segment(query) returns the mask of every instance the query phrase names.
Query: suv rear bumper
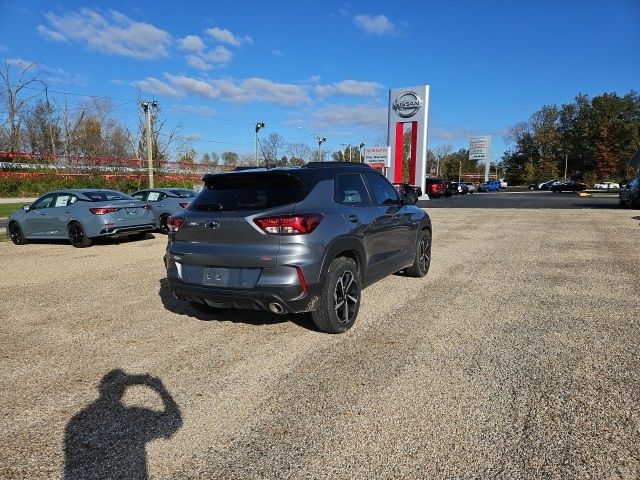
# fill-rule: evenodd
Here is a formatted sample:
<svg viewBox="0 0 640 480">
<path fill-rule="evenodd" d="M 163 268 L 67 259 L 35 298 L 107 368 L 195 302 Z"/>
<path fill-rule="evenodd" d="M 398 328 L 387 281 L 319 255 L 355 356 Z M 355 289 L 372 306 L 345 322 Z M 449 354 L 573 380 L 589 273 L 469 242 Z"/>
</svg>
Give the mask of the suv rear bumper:
<svg viewBox="0 0 640 480">
<path fill-rule="evenodd" d="M 316 288 L 309 284 L 307 292 L 301 292 L 300 285 L 261 287 L 257 286 L 250 290 L 241 290 L 198 285 L 185 282 L 172 276 L 167 276 L 169 288 L 174 296 L 180 300 L 208 304 L 216 307 L 275 311 L 272 304 L 277 304 L 282 308 L 282 312 L 275 313 L 302 313 L 314 310 L 318 300 Z"/>
</svg>

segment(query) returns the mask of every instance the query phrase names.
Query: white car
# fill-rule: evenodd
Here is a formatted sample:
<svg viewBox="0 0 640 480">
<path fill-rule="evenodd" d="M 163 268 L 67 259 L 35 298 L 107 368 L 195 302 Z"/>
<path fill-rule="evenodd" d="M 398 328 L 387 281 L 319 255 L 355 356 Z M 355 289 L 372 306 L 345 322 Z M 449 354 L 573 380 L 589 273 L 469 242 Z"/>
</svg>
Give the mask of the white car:
<svg viewBox="0 0 640 480">
<path fill-rule="evenodd" d="M 467 184 L 468 189 L 468 193 L 472 194 L 473 193 L 476 191 L 475 184 L 471 182 L 464 182 L 466 186 Z"/>
<path fill-rule="evenodd" d="M 499 179 L 500 183 L 500 188 L 502 189 L 506 189 L 508 185 L 507 186 L 507 182 L 503 179 Z"/>
<path fill-rule="evenodd" d="M 620 184 L 616 182 L 602 182 L 594 185 L 595 190 L 596 189 L 618 189 L 620 188 Z"/>
</svg>

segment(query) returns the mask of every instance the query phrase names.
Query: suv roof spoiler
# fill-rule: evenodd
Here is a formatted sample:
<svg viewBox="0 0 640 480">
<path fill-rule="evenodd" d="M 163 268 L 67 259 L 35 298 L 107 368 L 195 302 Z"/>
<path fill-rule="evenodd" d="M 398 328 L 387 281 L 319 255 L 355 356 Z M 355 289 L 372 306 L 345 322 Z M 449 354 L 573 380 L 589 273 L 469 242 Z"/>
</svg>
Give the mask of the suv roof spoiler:
<svg viewBox="0 0 640 480">
<path fill-rule="evenodd" d="M 302 168 L 325 168 L 340 167 L 363 168 L 372 168 L 367 164 L 356 162 L 333 161 L 331 162 L 310 162 L 302 166 Z"/>
</svg>

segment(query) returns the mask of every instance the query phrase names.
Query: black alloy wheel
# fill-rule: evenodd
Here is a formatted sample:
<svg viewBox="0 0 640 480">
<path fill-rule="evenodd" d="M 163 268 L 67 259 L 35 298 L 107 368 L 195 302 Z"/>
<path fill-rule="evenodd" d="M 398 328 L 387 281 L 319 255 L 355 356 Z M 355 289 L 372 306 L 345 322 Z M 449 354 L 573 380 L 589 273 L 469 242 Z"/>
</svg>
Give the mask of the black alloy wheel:
<svg viewBox="0 0 640 480">
<path fill-rule="evenodd" d="M 12 241 L 15 245 L 23 245 L 27 243 L 26 239 L 19 224 L 14 221 L 9 224 L 9 234 Z"/>
<path fill-rule="evenodd" d="M 416 244 L 416 248 L 414 262 L 411 266 L 405 269 L 404 272 L 407 276 L 418 278 L 424 277 L 429 271 L 431 259 L 431 235 L 428 230 L 424 230 L 419 235 Z"/>
<path fill-rule="evenodd" d="M 67 228 L 68 236 L 71 243 L 75 248 L 83 248 L 87 247 L 91 245 L 91 240 L 87 236 L 83 226 L 78 222 L 72 222 Z"/>
<path fill-rule="evenodd" d="M 336 334 L 345 332 L 353 326 L 359 311 L 361 295 L 361 283 L 359 271 L 355 261 L 347 257 L 338 257 L 331 262 L 326 280 L 316 308 L 311 314 L 314 323 L 319 330 L 323 332 Z"/>
</svg>

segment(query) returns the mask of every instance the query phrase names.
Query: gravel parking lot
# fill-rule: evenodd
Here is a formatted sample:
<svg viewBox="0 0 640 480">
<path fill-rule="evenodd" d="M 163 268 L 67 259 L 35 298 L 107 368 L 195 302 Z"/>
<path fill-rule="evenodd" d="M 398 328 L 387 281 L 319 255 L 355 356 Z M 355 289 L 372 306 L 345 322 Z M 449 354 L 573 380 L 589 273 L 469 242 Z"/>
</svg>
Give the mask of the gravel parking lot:
<svg viewBox="0 0 640 480">
<path fill-rule="evenodd" d="M 1 242 L 2 274 L 0 278 L 0 478 L 10 478 L 236 478 L 640 478 L 640 217 L 637 211 L 606 209 L 489 209 L 439 208 L 431 210 L 434 226 L 433 261 L 430 274 L 422 280 L 393 276 L 367 288 L 355 328 L 345 335 L 332 336 L 314 332 L 310 318 L 235 311 L 208 317 L 173 299 L 165 287 L 162 259 L 166 239 L 160 235 L 140 242 L 106 243 L 80 250 L 58 243 L 17 246 Z M 121 399 L 118 385 L 129 386 Z"/>
</svg>

